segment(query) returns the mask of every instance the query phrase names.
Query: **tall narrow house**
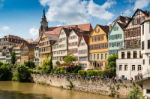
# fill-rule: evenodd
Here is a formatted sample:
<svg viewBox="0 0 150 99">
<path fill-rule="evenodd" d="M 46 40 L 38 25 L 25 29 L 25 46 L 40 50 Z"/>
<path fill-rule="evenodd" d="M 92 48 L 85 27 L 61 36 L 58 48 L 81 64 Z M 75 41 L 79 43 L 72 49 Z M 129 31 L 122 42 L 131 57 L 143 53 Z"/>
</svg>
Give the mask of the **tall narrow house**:
<svg viewBox="0 0 150 99">
<path fill-rule="evenodd" d="M 121 49 L 125 48 L 124 47 L 124 32 L 125 26 L 128 22 L 130 19 L 129 17 L 121 16 L 119 16 L 114 22 L 112 25 L 111 30 L 109 32 L 108 37 L 109 41 L 108 39 L 109 43 L 109 47 L 108 45 L 109 49 L 109 53 L 110 55 L 113 54 L 118 54 L 118 50 Z"/>
<path fill-rule="evenodd" d="M 109 26 L 96 25 L 95 29 L 91 32 L 89 40 L 89 46 L 90 50 L 89 48 L 90 60 L 90 65 L 95 69 L 102 69 L 102 71 L 105 67 L 107 63 L 108 47 L 108 38 Z"/>
</svg>

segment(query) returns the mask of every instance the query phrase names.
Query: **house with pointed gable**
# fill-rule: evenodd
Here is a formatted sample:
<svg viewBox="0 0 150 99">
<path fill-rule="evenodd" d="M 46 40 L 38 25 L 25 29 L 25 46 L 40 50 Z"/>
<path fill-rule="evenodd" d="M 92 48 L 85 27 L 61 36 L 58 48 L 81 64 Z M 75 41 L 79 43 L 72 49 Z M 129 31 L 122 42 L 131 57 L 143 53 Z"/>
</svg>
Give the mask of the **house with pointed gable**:
<svg viewBox="0 0 150 99">
<path fill-rule="evenodd" d="M 100 69 L 104 70 L 107 63 L 108 49 L 108 38 L 109 26 L 97 25 L 96 25 L 95 29 L 90 33 L 89 44 L 89 49 L 90 59 L 89 59 L 90 61 L 90 65 L 95 69 Z"/>
</svg>

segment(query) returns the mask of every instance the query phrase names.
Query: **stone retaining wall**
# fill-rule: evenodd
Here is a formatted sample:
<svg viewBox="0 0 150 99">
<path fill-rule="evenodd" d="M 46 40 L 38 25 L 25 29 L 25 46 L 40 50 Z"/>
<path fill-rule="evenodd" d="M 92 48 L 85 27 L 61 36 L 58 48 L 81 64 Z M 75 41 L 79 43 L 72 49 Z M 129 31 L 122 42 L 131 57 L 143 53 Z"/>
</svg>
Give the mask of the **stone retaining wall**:
<svg viewBox="0 0 150 99">
<path fill-rule="evenodd" d="M 71 89 L 85 92 L 96 93 L 94 94 L 108 95 L 113 96 L 113 95 L 121 97 L 126 97 L 129 93 L 132 88 L 133 84 L 131 82 L 127 81 L 117 81 L 113 82 L 115 81 L 108 79 L 103 80 L 105 79 L 101 80 L 103 79 L 95 80 L 86 80 L 82 78 L 77 79 L 68 77 L 67 76 L 53 75 L 46 75 L 36 74 L 32 74 L 33 80 L 36 83 L 44 84 L 52 86 L 59 87 L 67 89 Z"/>
</svg>

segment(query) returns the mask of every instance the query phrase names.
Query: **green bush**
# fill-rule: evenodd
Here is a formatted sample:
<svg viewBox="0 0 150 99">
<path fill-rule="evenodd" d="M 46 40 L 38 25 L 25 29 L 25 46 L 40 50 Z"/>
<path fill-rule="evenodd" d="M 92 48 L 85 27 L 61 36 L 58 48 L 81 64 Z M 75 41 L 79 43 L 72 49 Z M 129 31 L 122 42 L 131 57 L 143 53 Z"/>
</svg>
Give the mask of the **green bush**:
<svg viewBox="0 0 150 99">
<path fill-rule="evenodd" d="M 56 67 L 53 71 L 53 73 L 58 74 L 65 74 L 66 72 L 65 68 L 63 67 Z"/>
<path fill-rule="evenodd" d="M 30 61 L 26 61 L 28 62 L 24 62 L 24 65 L 30 68 L 35 68 L 35 66 L 34 62 Z"/>
<path fill-rule="evenodd" d="M 98 72 L 95 70 L 87 70 L 87 76 L 98 76 Z"/>
<path fill-rule="evenodd" d="M 41 69 L 43 73 L 50 73 L 52 71 L 53 67 L 52 59 L 49 60 L 47 57 L 46 61 L 45 59 L 42 66 L 42 69 Z"/>
<path fill-rule="evenodd" d="M 79 69 L 78 74 L 82 76 L 86 76 L 87 74 L 88 73 L 84 70 L 80 70 Z"/>
<path fill-rule="evenodd" d="M 129 99 L 142 99 L 142 93 L 138 86 L 134 85 L 136 86 L 133 86 L 133 88 L 130 92 L 129 95 Z"/>
<path fill-rule="evenodd" d="M 11 68 L 9 64 L 1 64 L 0 67 L 0 80 L 5 80 L 3 81 L 7 80 L 11 80 L 12 76 Z"/>
<path fill-rule="evenodd" d="M 24 65 L 21 65 L 17 67 L 17 70 L 14 76 L 17 76 L 12 78 L 16 78 L 18 81 L 22 82 L 26 82 L 31 81 L 31 75 L 29 69 L 29 68 Z"/>
</svg>

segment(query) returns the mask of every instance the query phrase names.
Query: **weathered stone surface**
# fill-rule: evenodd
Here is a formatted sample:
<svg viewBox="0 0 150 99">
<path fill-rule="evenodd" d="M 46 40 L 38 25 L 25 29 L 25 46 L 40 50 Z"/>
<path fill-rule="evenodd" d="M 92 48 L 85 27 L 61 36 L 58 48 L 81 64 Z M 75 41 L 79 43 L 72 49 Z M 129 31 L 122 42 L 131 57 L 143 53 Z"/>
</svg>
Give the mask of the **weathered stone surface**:
<svg viewBox="0 0 150 99">
<path fill-rule="evenodd" d="M 32 73 L 33 81 L 36 83 L 44 84 L 56 87 L 59 87 L 67 89 L 71 89 L 80 91 L 93 93 L 97 94 L 106 95 L 113 95 L 122 97 L 126 97 L 129 93 L 132 88 L 133 84 L 131 82 L 127 81 L 120 82 L 120 81 L 115 82 L 112 80 L 108 79 L 102 80 L 103 79 L 97 80 L 85 80 L 82 78 L 74 79 L 76 78 L 69 78 L 66 76 L 50 75 L 33 74 Z"/>
</svg>

